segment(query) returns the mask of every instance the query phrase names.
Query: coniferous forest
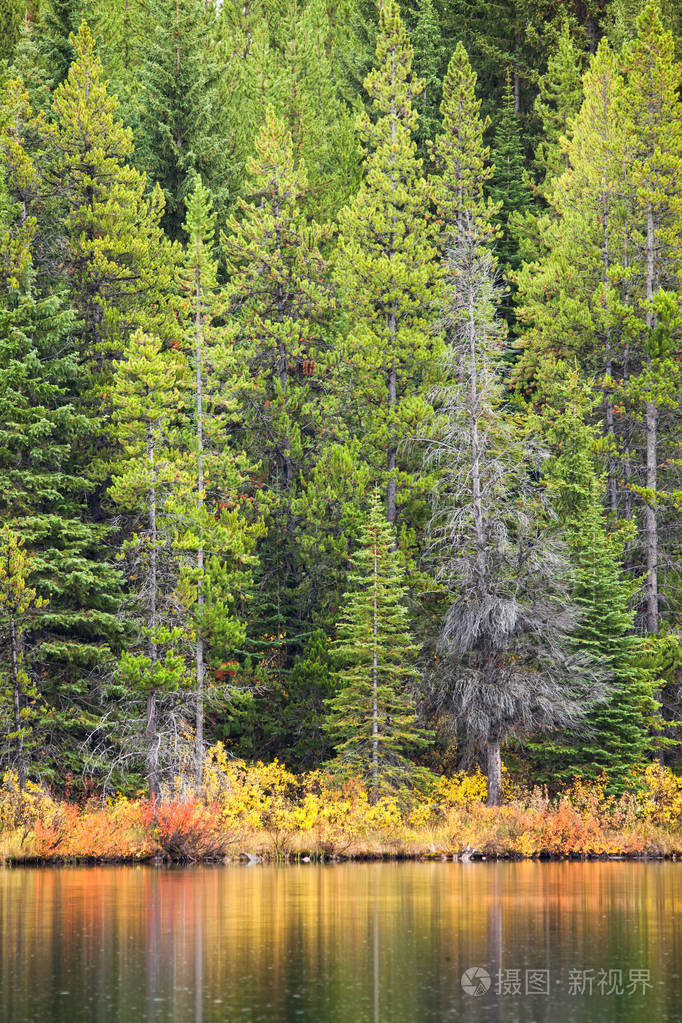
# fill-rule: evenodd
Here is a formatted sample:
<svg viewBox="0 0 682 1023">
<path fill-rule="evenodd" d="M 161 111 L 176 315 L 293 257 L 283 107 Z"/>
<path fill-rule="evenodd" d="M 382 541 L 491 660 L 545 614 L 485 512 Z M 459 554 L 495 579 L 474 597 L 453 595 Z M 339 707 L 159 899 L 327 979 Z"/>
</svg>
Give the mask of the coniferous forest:
<svg viewBox="0 0 682 1023">
<path fill-rule="evenodd" d="M 58 799 L 146 794 L 160 805 L 172 786 L 201 791 L 208 763 L 275 765 L 289 784 L 310 771 L 365 790 L 371 806 L 386 793 L 427 791 L 438 777 L 484 777 L 488 804 L 498 806 L 508 781 L 557 793 L 578 782 L 622 798 L 652 764 L 672 780 L 682 767 L 682 415 L 682 8 L 672 0 L 151 0 L 0 0 L 0 757 L 6 785 L 44 787 Z"/>
</svg>

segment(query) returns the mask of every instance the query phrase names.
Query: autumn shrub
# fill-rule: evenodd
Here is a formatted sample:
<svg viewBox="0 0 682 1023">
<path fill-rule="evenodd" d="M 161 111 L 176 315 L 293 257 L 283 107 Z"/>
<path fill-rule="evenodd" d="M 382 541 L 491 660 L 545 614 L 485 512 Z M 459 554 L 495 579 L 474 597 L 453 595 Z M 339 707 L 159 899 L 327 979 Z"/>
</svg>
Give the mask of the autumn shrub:
<svg viewBox="0 0 682 1023">
<path fill-rule="evenodd" d="M 5 773 L 0 788 L 0 860 L 34 856 L 49 859 L 143 860 L 156 855 L 183 861 L 214 859 L 249 851 L 279 858 L 306 852 L 324 857 L 458 852 L 468 848 L 484 856 L 533 856 L 654 855 L 682 853 L 682 782 L 668 768 L 651 764 L 633 783 L 632 789 L 619 797 L 608 794 L 607 778 L 587 782 L 579 780 L 558 796 L 550 797 L 544 788 L 522 790 L 504 773 L 505 806 L 485 806 L 486 780 L 479 770 L 439 779 L 428 791 L 399 790 L 373 801 L 367 786 L 357 779 L 341 781 L 319 769 L 299 777 L 278 762 L 249 764 L 229 757 L 220 743 L 208 752 L 202 791 L 188 798 L 181 797 L 187 786 L 180 780 L 156 803 L 119 797 L 104 803 L 93 798 L 83 805 L 55 801 L 47 791 L 30 782 L 22 792 L 14 775 Z"/>
<path fill-rule="evenodd" d="M 145 804 L 142 809 L 142 822 L 156 850 L 169 859 L 193 862 L 201 860 L 224 858 L 230 843 L 229 835 L 222 826 L 220 809 L 217 804 L 207 805 L 196 799 L 157 802 Z"/>
</svg>

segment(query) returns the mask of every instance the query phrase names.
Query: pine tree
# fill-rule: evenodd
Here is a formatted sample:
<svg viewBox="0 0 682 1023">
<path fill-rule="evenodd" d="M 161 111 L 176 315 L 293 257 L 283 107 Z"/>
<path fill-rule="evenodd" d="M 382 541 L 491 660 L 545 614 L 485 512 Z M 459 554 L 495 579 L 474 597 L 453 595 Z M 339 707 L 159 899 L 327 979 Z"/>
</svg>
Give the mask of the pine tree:
<svg viewBox="0 0 682 1023">
<path fill-rule="evenodd" d="M 438 472 L 429 532 L 431 565 L 446 608 L 430 660 L 428 705 L 447 731 L 463 744 L 465 755 L 483 758 L 488 780 L 488 804 L 502 802 L 500 745 L 512 735 L 526 736 L 536 728 L 575 724 L 587 709 L 591 667 L 573 658 L 569 637 L 576 613 L 568 594 L 568 566 L 548 526 L 547 499 L 534 480 L 542 462 L 536 441 L 505 412 L 499 372 L 499 325 L 496 319 L 497 292 L 494 257 L 484 245 L 465 242 L 449 250 L 444 318 L 451 341 L 442 369 L 443 382 L 434 394 L 436 409 L 425 464 Z"/>
<path fill-rule="evenodd" d="M 427 746 L 428 734 L 417 723 L 414 703 L 408 692 L 420 675 L 414 664 L 418 648 L 411 635 L 404 599 L 407 591 L 400 555 L 395 549 L 395 532 L 383 513 L 379 494 L 376 490 L 361 535 L 349 580 L 350 587 L 343 600 L 344 611 L 338 623 L 335 649 L 345 666 L 338 671 L 339 693 L 329 701 L 329 716 L 325 726 L 333 737 L 336 759 L 329 765 L 347 776 L 358 776 L 369 785 L 373 802 L 385 787 L 397 787 L 414 782 L 420 773 L 408 756 Z"/>
<path fill-rule="evenodd" d="M 443 97 L 441 105 L 442 129 L 435 142 L 435 162 L 438 173 L 432 184 L 437 213 L 443 255 L 451 245 L 461 241 L 465 232 L 484 244 L 493 238 L 494 232 L 492 224 L 499 210 L 486 196 L 486 188 L 494 172 L 490 164 L 490 149 L 483 140 L 491 122 L 480 115 L 481 102 L 476 95 L 476 78 L 463 45 L 459 43 L 452 56 L 443 85 Z"/>
<path fill-rule="evenodd" d="M 680 455 L 679 431 L 670 421 L 666 432 L 666 418 L 677 415 L 682 391 L 682 376 L 677 356 L 682 326 L 680 287 L 682 280 L 682 197 L 678 186 L 682 173 L 682 106 L 678 91 L 680 68 L 675 61 L 672 33 L 663 31 L 657 4 L 650 0 L 637 20 L 637 35 L 625 52 L 624 126 L 628 149 L 627 183 L 634 222 L 628 239 L 635 250 L 641 270 L 641 284 L 633 296 L 634 315 L 628 321 L 628 331 L 641 348 L 641 370 L 625 387 L 626 397 L 637 406 L 635 416 L 644 418 L 644 478 L 636 488 L 644 503 L 643 547 L 646 564 L 646 627 L 651 634 L 659 630 L 659 597 L 661 492 L 665 492 L 660 466 L 676 461 Z"/>
<path fill-rule="evenodd" d="M 555 183 L 548 197 L 555 216 L 547 220 L 543 256 L 520 273 L 522 319 L 529 324 L 522 363 L 529 377 L 540 352 L 575 355 L 589 374 L 601 373 L 604 429 L 611 453 L 607 490 L 610 512 L 631 518 L 643 508 L 640 541 L 648 579 L 645 591 L 647 629 L 656 630 L 659 620 L 659 572 L 666 555 L 659 547 L 674 512 L 663 495 L 674 490 L 674 473 L 669 472 L 680 452 L 673 421 L 680 394 L 680 370 L 672 353 L 679 338 L 680 202 L 676 183 L 680 174 L 682 124 L 671 35 L 663 32 L 653 4 L 641 15 L 639 33 L 621 64 L 603 40 L 584 79 L 584 100 L 568 146 L 569 168 Z"/>
<path fill-rule="evenodd" d="M 171 328 L 173 308 L 169 298 L 172 291 L 175 255 L 162 232 L 163 198 L 157 186 L 149 196 L 146 178 L 131 166 L 132 134 L 117 118 L 117 100 L 108 94 L 101 63 L 95 53 L 93 37 L 84 22 L 73 42 L 77 56 L 66 79 L 55 94 L 49 140 L 50 159 L 49 176 L 60 200 L 63 220 L 52 241 L 54 260 L 59 259 L 63 275 L 70 281 L 72 301 L 81 321 L 82 355 L 91 372 L 90 386 L 83 389 L 89 401 L 103 402 L 99 412 L 105 426 L 111 408 L 103 393 L 112 358 L 121 352 L 129 335 L 140 327 L 166 336 Z"/>
<path fill-rule="evenodd" d="M 338 286 L 351 324 L 346 356 L 352 365 L 354 394 L 351 414 L 362 432 L 365 458 L 370 462 L 375 478 L 385 482 L 388 520 L 395 525 L 399 506 L 405 507 L 420 489 L 413 456 L 406 442 L 427 413 L 425 390 L 439 350 L 440 339 L 431 331 L 429 319 L 439 275 L 432 230 L 427 221 L 427 188 L 413 138 L 418 116 L 412 105 L 422 86 L 412 76 L 412 52 L 394 0 L 382 5 L 375 68 L 364 81 L 372 106 L 371 115 L 363 112 L 358 123 L 364 149 L 363 182 L 353 202 L 341 211 L 337 264 Z"/>
<path fill-rule="evenodd" d="M 164 350 L 159 339 L 139 331 L 132 335 L 123 359 L 117 363 L 112 386 L 117 438 L 122 448 L 122 457 L 116 462 L 108 494 L 116 509 L 125 515 L 129 531 L 121 553 L 127 568 L 130 590 L 131 639 L 121 659 L 117 681 L 121 689 L 113 688 L 112 697 L 117 697 L 121 752 L 114 759 L 144 759 L 151 800 L 161 798 L 161 777 L 178 766 L 172 741 L 172 720 L 177 711 L 177 690 L 186 683 L 186 649 L 189 644 L 187 621 L 175 593 L 181 568 L 175 542 L 177 524 L 171 500 L 188 474 L 180 451 L 187 412 L 183 399 L 188 390 L 189 369 L 181 352 L 173 348 Z"/>
<path fill-rule="evenodd" d="M 195 780 L 198 787 L 202 784 L 204 752 L 204 714 L 207 662 L 214 667 L 233 656 L 235 648 L 241 647 L 246 632 L 239 612 L 250 578 L 249 569 L 255 533 L 244 517 L 243 498 L 247 465 L 242 455 L 229 447 L 227 417 L 238 410 L 228 402 L 225 390 L 234 387 L 233 340 L 224 329 L 218 333 L 213 325 L 221 312 L 215 253 L 215 218 L 209 194 L 199 178 L 187 201 L 187 217 L 184 227 L 188 242 L 180 278 L 187 303 L 193 386 L 191 402 L 194 434 L 190 467 L 192 482 L 185 495 L 183 517 L 185 523 L 176 544 L 191 557 L 181 574 L 180 587 L 184 591 L 194 625 L 195 681 Z"/>
</svg>

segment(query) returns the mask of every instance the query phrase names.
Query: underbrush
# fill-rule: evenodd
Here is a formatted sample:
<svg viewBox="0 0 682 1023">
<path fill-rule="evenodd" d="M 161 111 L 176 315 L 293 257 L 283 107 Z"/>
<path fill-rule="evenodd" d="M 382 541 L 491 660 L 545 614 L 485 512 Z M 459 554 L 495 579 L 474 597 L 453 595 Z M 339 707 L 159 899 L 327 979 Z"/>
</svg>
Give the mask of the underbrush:
<svg viewBox="0 0 682 1023">
<path fill-rule="evenodd" d="M 358 780 L 341 784 L 319 771 L 297 777 L 279 763 L 249 765 L 228 758 L 220 744 L 209 752 L 202 791 L 188 792 L 179 780 L 158 803 L 120 796 L 106 801 L 91 799 L 82 805 L 54 799 L 48 791 L 30 782 L 22 793 L 15 775 L 6 772 L 0 786 L 0 862 L 141 861 L 157 858 L 185 862 L 259 857 L 274 860 L 308 857 L 319 860 L 344 858 L 469 856 L 522 858 L 539 857 L 677 856 L 682 853 L 682 779 L 655 763 L 633 782 L 632 791 L 618 798 L 607 795 L 605 783 L 577 783 L 558 796 L 550 797 L 544 789 L 519 789 L 504 775 L 505 805 L 495 808 L 485 806 L 486 780 L 479 772 L 438 779 L 426 792 L 387 794 L 373 802 L 367 789 Z"/>
</svg>

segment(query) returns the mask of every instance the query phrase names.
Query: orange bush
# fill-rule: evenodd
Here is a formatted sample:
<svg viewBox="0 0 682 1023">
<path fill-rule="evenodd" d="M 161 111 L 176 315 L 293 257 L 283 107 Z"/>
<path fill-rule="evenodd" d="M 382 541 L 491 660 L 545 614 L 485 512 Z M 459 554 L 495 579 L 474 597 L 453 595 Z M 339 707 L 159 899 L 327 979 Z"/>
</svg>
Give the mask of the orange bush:
<svg viewBox="0 0 682 1023">
<path fill-rule="evenodd" d="M 230 837 L 222 825 L 220 810 L 216 804 L 205 805 L 193 799 L 185 801 L 174 801 L 146 804 L 142 810 L 142 821 L 161 853 L 169 858 L 193 862 L 199 860 L 223 858 L 226 854 L 230 843 Z"/>
</svg>

